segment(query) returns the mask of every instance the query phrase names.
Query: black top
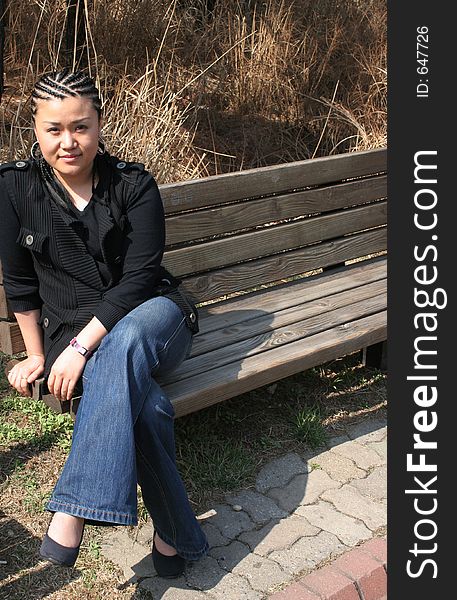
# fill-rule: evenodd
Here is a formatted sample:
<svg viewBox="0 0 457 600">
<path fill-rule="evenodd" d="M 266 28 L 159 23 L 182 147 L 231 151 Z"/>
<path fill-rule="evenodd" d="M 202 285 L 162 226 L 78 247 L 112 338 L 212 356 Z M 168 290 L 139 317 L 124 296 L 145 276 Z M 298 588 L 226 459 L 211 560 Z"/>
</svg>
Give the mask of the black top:
<svg viewBox="0 0 457 600">
<path fill-rule="evenodd" d="M 153 177 L 138 163 L 127 163 L 109 155 L 99 158 L 97 167 L 100 183 L 86 209 L 79 211 L 57 205 L 48 195 L 32 159 L 0 165 L 0 258 L 3 269 L 3 285 L 12 312 L 21 312 L 41 308 L 40 322 L 43 326 L 46 362 L 44 377 L 49 373 L 50 367 L 72 338 L 95 316 L 109 332 L 117 322 L 137 306 L 155 295 L 161 277 L 172 278 L 161 264 L 165 243 L 165 228 L 164 211 L 157 185 Z M 105 283 L 109 271 L 110 281 Z"/>
<path fill-rule="evenodd" d="M 95 203 L 100 201 L 95 190 L 92 198 L 84 209 L 80 210 L 74 206 L 69 207 L 72 213 L 78 220 L 80 226 L 75 228 L 76 232 L 85 245 L 90 255 L 94 258 L 104 286 L 106 286 L 110 280 L 110 272 L 104 260 L 99 239 L 99 226 L 95 211 Z"/>
</svg>

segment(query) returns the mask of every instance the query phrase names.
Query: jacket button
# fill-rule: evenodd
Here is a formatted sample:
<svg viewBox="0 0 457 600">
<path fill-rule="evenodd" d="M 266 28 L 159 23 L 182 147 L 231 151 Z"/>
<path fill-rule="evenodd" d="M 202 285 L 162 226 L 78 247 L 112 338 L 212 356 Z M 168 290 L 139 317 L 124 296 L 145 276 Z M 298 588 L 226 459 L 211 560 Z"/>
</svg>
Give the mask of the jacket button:
<svg viewBox="0 0 457 600">
<path fill-rule="evenodd" d="M 43 321 L 43 325 L 46 329 L 49 325 L 49 320 L 46 316 Z"/>
<path fill-rule="evenodd" d="M 196 317 L 194 313 L 192 313 L 194 312 L 190 313 L 189 317 L 192 323 L 194 323 L 196 321 Z"/>
<path fill-rule="evenodd" d="M 24 168 L 26 165 L 27 164 L 23 161 L 20 161 L 16 162 L 16 167 L 20 168 Z"/>
<path fill-rule="evenodd" d="M 125 168 L 126 167 L 126 163 L 122 161 L 117 164 L 117 168 L 121 170 Z"/>
<path fill-rule="evenodd" d="M 27 245 L 32 245 L 34 240 L 33 236 L 31 235 L 27 235 L 26 240 L 25 240 Z"/>
</svg>

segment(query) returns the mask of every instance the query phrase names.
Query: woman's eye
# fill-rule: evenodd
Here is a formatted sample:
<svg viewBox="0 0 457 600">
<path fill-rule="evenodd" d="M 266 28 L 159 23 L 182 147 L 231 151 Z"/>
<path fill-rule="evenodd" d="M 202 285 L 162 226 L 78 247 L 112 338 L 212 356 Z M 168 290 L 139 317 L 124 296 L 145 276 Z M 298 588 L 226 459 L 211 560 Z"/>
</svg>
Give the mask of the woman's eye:
<svg viewBox="0 0 457 600">
<path fill-rule="evenodd" d="M 54 127 L 47 129 L 47 132 L 51 133 L 55 133 L 59 131 L 58 128 Z"/>
<path fill-rule="evenodd" d="M 81 125 L 77 125 L 76 128 L 76 130 L 82 130 L 87 129 L 87 126 L 82 124 Z"/>
</svg>

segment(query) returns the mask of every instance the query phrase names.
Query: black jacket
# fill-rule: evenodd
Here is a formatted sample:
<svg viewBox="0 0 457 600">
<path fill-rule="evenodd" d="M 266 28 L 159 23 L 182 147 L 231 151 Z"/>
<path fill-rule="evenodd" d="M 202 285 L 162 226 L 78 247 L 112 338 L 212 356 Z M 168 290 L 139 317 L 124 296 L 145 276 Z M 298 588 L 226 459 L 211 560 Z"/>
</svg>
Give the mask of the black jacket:
<svg viewBox="0 0 457 600">
<path fill-rule="evenodd" d="M 163 206 L 156 182 L 141 164 L 124 162 L 105 154 L 96 158 L 102 193 L 95 207 L 99 226 L 99 236 L 103 257 L 111 275 L 111 280 L 104 286 L 95 261 L 76 232 L 79 222 L 70 212 L 59 206 L 51 199 L 32 159 L 0 165 L 0 258 L 2 262 L 4 286 L 9 304 L 14 313 L 41 308 L 40 322 L 44 332 L 45 370 L 44 377 L 48 376 L 53 363 L 69 342 L 95 315 L 109 332 L 119 320 L 139 304 L 154 296 L 161 279 L 166 277 L 178 283 L 161 264 L 165 242 L 165 227 Z"/>
</svg>

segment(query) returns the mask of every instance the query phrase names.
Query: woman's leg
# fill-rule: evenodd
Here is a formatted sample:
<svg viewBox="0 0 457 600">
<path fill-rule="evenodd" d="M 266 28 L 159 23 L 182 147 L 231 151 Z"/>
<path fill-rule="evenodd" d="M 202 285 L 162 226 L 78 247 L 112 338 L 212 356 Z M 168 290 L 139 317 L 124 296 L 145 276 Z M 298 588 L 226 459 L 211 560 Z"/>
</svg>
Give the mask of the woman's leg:
<svg viewBox="0 0 457 600">
<path fill-rule="evenodd" d="M 207 552 L 207 541 L 190 507 L 174 458 L 174 443 L 172 407 L 151 374 L 179 365 L 188 352 L 191 339 L 179 307 L 167 297 L 156 297 L 140 305 L 123 318 L 102 341 L 98 349 L 89 361 L 83 374 L 84 390 L 78 410 L 73 436 L 72 449 L 47 507 L 52 512 L 58 511 L 96 523 L 133 525 L 137 524 L 137 470 L 146 505 L 152 516 L 160 537 L 175 547 L 184 558 L 196 559 Z"/>
</svg>

